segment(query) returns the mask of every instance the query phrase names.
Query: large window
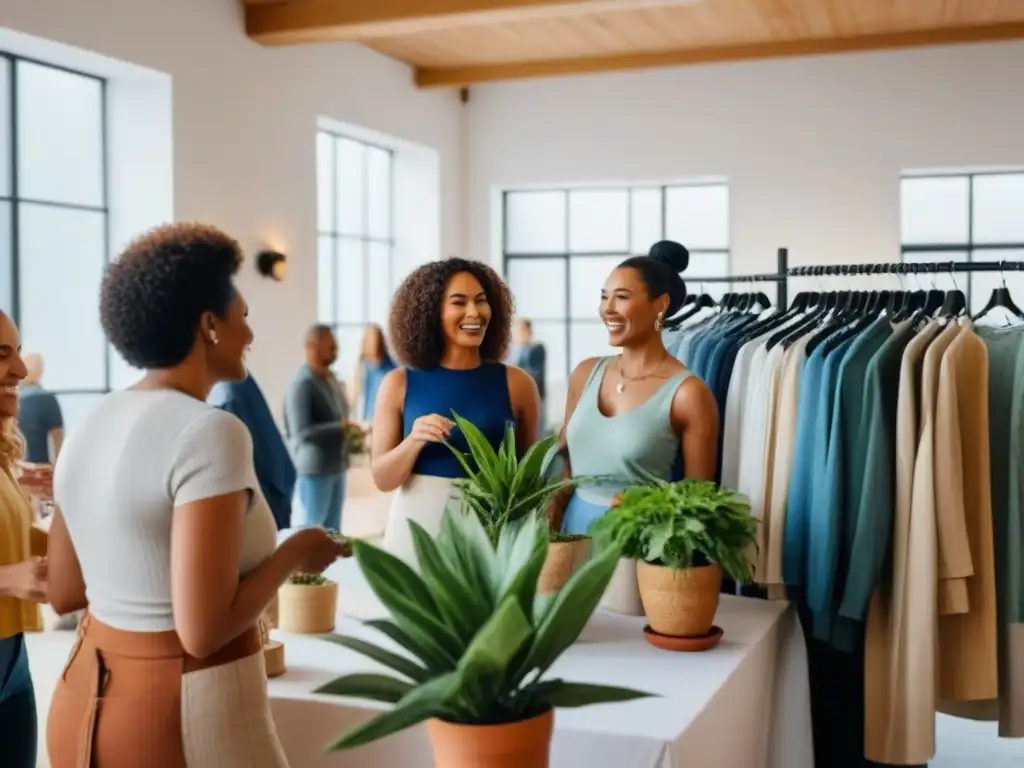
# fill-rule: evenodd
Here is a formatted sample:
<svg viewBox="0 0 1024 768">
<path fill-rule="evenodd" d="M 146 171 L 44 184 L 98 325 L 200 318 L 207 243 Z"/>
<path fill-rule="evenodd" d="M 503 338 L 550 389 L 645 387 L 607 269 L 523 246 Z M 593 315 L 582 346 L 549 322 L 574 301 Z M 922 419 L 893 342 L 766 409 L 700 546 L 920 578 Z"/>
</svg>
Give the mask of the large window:
<svg viewBox="0 0 1024 768">
<path fill-rule="evenodd" d="M 518 315 L 531 319 L 535 336 L 547 346 L 549 386 L 557 385 L 576 364 L 590 356 L 608 354 L 607 333 L 598 316 L 601 288 L 610 271 L 628 255 L 645 254 L 653 243 L 666 238 L 681 242 L 689 248 L 692 257 L 685 275 L 690 291 L 699 287 L 699 278 L 729 274 L 729 190 L 725 183 L 642 187 L 507 191 L 503 203 L 503 263 L 506 277 L 515 296 Z M 708 284 L 706 290 L 713 294 L 729 290 L 726 285 Z"/>
<path fill-rule="evenodd" d="M 369 323 L 385 326 L 391 295 L 394 243 L 392 213 L 393 204 L 393 151 L 322 130 L 317 137 L 318 198 L 318 314 L 320 321 L 332 325 L 338 337 L 340 349 L 338 370 L 346 379 L 354 370 L 363 332 Z"/>
<path fill-rule="evenodd" d="M 73 423 L 111 389 L 111 353 L 99 324 L 98 291 L 108 254 L 108 221 L 106 167 L 105 82 L 100 78 L 0 53 L 0 303 L 14 318 L 21 330 L 24 349 L 41 354 L 45 361 L 44 386 L 58 394 L 67 424 Z"/>
<path fill-rule="evenodd" d="M 932 175 L 906 176 L 901 181 L 901 236 L 903 261 L 915 262 L 1024 261 L 1024 172 L 987 172 Z M 950 289 L 956 286 L 965 292 L 972 312 L 981 311 L 994 289 L 1004 280 L 1019 301 L 1024 297 L 1024 272 L 982 272 L 938 275 L 933 279 L 939 289 Z M 921 275 L 919 279 L 923 287 L 930 287 L 933 277 Z"/>
</svg>

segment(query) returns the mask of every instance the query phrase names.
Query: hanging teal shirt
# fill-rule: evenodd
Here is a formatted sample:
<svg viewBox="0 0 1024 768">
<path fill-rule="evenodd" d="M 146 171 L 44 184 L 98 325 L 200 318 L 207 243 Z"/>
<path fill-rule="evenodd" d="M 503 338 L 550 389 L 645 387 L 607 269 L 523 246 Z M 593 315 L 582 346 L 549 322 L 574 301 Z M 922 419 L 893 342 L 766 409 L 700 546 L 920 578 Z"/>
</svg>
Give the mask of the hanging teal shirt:
<svg viewBox="0 0 1024 768">
<path fill-rule="evenodd" d="M 797 425 L 787 501 L 783 549 L 783 577 L 786 584 L 792 586 L 802 586 L 805 582 L 807 523 L 810 513 L 812 485 L 813 446 L 821 383 L 825 363 L 824 346 L 819 346 L 808 358 L 801 372 L 798 394 Z"/>
<path fill-rule="evenodd" d="M 975 330 L 985 343 L 989 354 L 990 463 L 998 606 L 1000 623 L 1024 623 L 1024 445 L 1024 327 L 998 328 L 975 326 Z"/>
<path fill-rule="evenodd" d="M 862 410 L 864 417 L 862 425 L 863 434 L 858 444 L 864 448 L 863 455 L 853 459 L 864 464 L 857 507 L 846 510 L 850 514 L 848 527 L 853 533 L 842 601 L 839 612 L 841 617 L 859 621 L 864 620 L 870 598 L 880 577 L 891 537 L 893 523 L 895 488 L 894 478 L 897 404 L 902 357 L 908 343 L 914 336 L 913 321 L 908 320 L 897 325 L 868 363 Z"/>
<path fill-rule="evenodd" d="M 863 398 L 867 365 L 892 330 L 887 317 L 881 317 L 851 339 L 844 341 L 832 354 L 842 354 L 836 373 L 835 393 L 831 401 L 831 416 L 821 493 L 816 495 L 809 522 L 810 533 L 808 603 L 814 615 L 815 635 L 822 640 L 830 640 L 834 623 L 834 595 L 843 589 L 836 574 L 845 575 L 846 554 L 852 534 L 848 531 L 847 510 L 856 508 L 859 503 L 865 448 L 860 442 Z"/>
</svg>

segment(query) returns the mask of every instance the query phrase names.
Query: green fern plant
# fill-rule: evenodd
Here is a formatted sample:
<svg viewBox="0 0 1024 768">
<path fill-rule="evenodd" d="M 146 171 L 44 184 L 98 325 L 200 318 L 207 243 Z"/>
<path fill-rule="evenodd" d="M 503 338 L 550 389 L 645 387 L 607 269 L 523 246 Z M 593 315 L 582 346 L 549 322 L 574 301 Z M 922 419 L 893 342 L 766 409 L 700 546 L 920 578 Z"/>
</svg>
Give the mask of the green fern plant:
<svg viewBox="0 0 1024 768">
<path fill-rule="evenodd" d="M 716 563 L 737 582 L 749 582 L 754 578 L 747 551 L 755 545 L 759 521 L 751 516 L 749 501 L 741 494 L 710 481 L 684 480 L 672 483 L 661 481 L 632 486 L 623 492 L 620 503 L 595 522 L 590 531 L 596 542 L 615 543 L 622 548 L 623 556 L 677 569 Z"/>
<path fill-rule="evenodd" d="M 548 436 L 534 443 L 520 459 L 517 453 L 514 426 L 508 425 L 499 447 L 496 451 L 480 430 L 471 422 L 453 412 L 453 417 L 457 428 L 465 439 L 470 452 L 464 453 L 449 442 L 445 443 L 458 460 L 467 476 L 454 480 L 455 487 L 460 491 L 463 507 L 472 510 L 482 522 L 492 544 L 496 546 L 504 525 L 524 519 L 529 514 L 544 509 L 555 494 L 586 482 L 586 478 L 551 478 L 551 467 L 558 453 L 558 436 Z"/>
<path fill-rule="evenodd" d="M 580 634 L 608 584 L 621 554 L 614 545 L 600 551 L 574 574 L 559 593 L 539 596 L 536 588 L 549 546 L 546 520 L 534 513 L 502 527 L 497 548 L 492 545 L 482 521 L 475 515 L 449 509 L 436 541 L 418 524 L 410 522 L 419 574 L 400 559 L 359 539 L 354 542 L 354 555 L 367 582 L 391 616 L 387 619 L 365 622 L 399 646 L 401 654 L 356 637 L 329 635 L 324 638 L 364 655 L 387 668 L 392 674 L 360 673 L 344 676 L 322 686 L 316 693 L 361 698 L 392 704 L 392 708 L 347 732 L 330 749 L 336 751 L 355 748 L 432 718 L 472 725 L 512 723 L 531 718 L 555 707 L 574 707 L 631 700 L 651 695 L 630 689 L 545 678 L 547 671 Z"/>
</svg>

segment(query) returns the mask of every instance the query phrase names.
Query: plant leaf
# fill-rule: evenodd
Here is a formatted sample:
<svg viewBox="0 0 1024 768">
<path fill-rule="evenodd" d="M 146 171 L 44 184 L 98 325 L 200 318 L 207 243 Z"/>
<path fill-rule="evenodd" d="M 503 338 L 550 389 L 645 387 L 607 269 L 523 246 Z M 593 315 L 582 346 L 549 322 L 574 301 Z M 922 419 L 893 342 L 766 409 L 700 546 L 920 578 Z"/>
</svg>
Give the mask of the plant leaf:
<svg viewBox="0 0 1024 768">
<path fill-rule="evenodd" d="M 558 679 L 541 682 L 526 691 L 533 701 L 550 707 L 563 708 L 583 707 L 595 704 L 624 702 L 654 696 L 652 694 L 631 689 L 597 684 L 568 682 Z"/>
<path fill-rule="evenodd" d="M 362 540 L 357 540 L 354 544 L 355 556 L 368 584 L 393 617 L 396 623 L 412 635 L 428 635 L 444 651 L 454 665 L 464 646 L 440 616 L 437 605 L 429 589 L 420 576 L 402 560 Z"/>
<path fill-rule="evenodd" d="M 516 670 L 514 679 L 518 682 L 535 668 L 542 675 L 550 666 L 579 636 L 605 591 L 618 563 L 620 552 L 616 547 L 611 546 L 599 552 L 573 574 L 559 592 L 537 628 L 531 652 L 520 669 Z"/>
<path fill-rule="evenodd" d="M 405 729 L 433 717 L 443 715 L 447 709 L 446 702 L 455 695 L 460 685 L 461 672 L 451 671 L 415 688 L 391 709 L 350 730 L 337 741 L 329 747 L 329 751 L 334 752 L 355 748 Z"/>
<path fill-rule="evenodd" d="M 432 675 L 441 674 L 454 668 L 457 664 L 457 659 L 453 659 L 429 634 L 419 630 L 408 631 L 391 620 L 386 619 L 366 620 L 365 625 L 383 633 L 399 645 L 412 653 L 426 665 Z"/>
<path fill-rule="evenodd" d="M 464 644 L 470 642 L 478 628 L 487 618 L 491 608 L 480 598 L 479 593 L 463 581 L 459 574 L 449 567 L 433 539 L 417 522 L 409 521 L 416 556 L 420 566 L 422 576 L 432 591 L 439 610 L 450 627 L 456 632 Z"/>
<path fill-rule="evenodd" d="M 313 691 L 318 694 L 352 697 L 395 704 L 413 690 L 413 685 L 387 676 L 378 674 L 360 673 L 336 678 Z"/>
<path fill-rule="evenodd" d="M 345 647 L 371 659 L 415 682 L 424 682 L 430 678 L 430 671 L 405 657 L 382 648 L 374 644 L 355 637 L 333 634 L 319 635 L 319 638 Z M 416 652 L 404 643 L 398 643 L 412 653 Z"/>
</svg>

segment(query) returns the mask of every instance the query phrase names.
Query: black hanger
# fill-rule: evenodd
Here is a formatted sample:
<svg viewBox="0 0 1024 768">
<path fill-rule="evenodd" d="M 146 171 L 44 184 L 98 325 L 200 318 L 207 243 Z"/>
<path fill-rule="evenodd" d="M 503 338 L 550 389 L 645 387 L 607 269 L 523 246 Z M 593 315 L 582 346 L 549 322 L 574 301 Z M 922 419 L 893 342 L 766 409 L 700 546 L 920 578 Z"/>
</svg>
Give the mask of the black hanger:
<svg viewBox="0 0 1024 768">
<path fill-rule="evenodd" d="M 958 288 L 955 288 L 946 292 L 943 302 L 939 309 L 939 316 L 948 319 L 956 317 L 965 312 L 967 305 L 966 297 L 963 291 Z M 951 278 L 954 272 L 954 262 L 950 262 L 947 264 Z"/>
<path fill-rule="evenodd" d="M 1016 318 L 1024 320 L 1024 312 L 1016 305 L 1011 296 L 1009 290 L 1006 286 L 1004 276 L 1002 285 L 994 289 L 991 294 L 989 300 L 983 309 L 974 315 L 973 319 L 977 320 L 993 310 L 999 308 L 1005 309 Z M 1005 261 L 1000 265 L 1001 271 L 1006 267 Z"/>
</svg>

